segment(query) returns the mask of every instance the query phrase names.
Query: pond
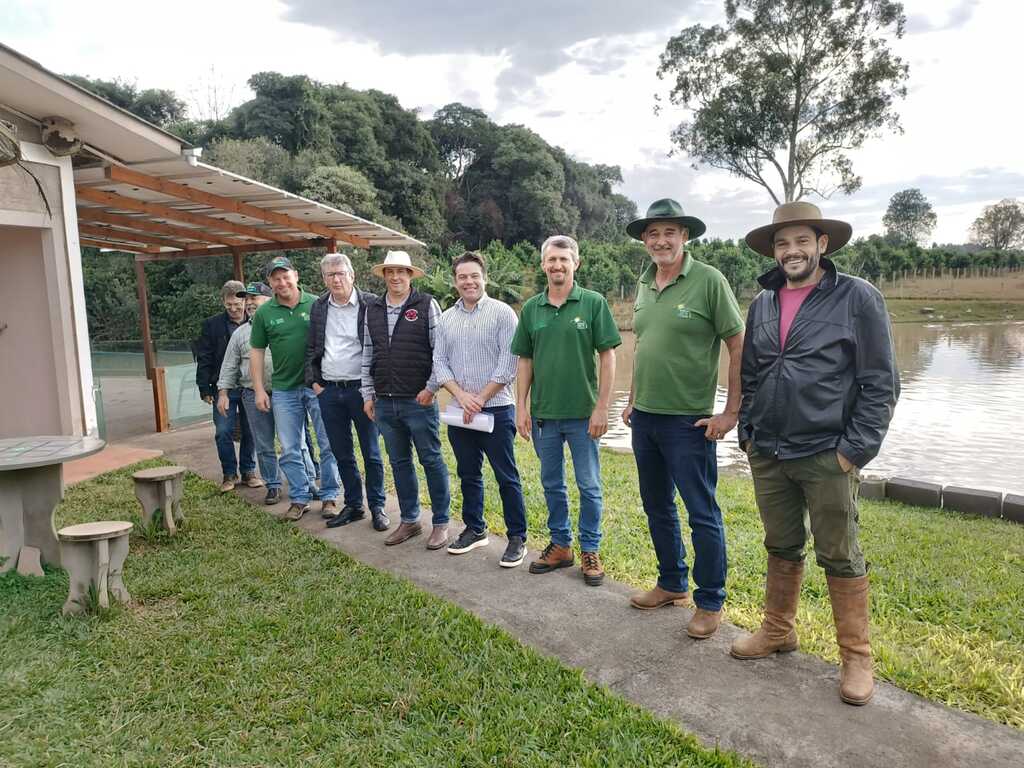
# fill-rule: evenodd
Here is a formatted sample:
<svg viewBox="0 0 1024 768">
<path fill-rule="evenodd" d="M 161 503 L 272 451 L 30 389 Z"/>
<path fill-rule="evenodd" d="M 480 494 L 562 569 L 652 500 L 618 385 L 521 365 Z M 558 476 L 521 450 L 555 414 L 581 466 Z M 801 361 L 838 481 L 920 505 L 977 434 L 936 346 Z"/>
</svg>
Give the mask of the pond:
<svg viewBox="0 0 1024 768">
<path fill-rule="evenodd" d="M 903 390 L 880 455 L 864 469 L 866 475 L 889 477 L 899 476 L 927 481 L 1024 494 L 1024 349 L 1024 322 L 964 324 L 894 324 L 894 337 Z M 604 446 L 630 448 L 629 429 L 622 424 L 620 414 L 628 399 L 634 340 L 634 334 L 625 332 L 617 358 L 616 393 Z M 718 444 L 719 465 L 747 469 L 746 458 L 736 444 L 735 430 Z M 727 363 L 724 347 L 720 366 L 717 411 L 724 407 Z"/>
</svg>

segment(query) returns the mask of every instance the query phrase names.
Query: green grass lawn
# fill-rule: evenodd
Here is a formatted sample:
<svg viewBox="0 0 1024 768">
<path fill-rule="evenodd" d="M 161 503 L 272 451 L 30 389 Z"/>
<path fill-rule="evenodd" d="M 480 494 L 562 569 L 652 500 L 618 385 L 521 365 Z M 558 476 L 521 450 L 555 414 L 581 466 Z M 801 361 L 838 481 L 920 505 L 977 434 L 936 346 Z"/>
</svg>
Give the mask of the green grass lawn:
<svg viewBox="0 0 1024 768">
<path fill-rule="evenodd" d="M 861 544 L 870 563 L 872 636 L 877 675 L 915 694 L 1024 729 L 1024 525 L 890 503 L 861 502 Z M 647 589 L 655 583 L 657 568 L 637 485 L 634 457 L 602 450 L 605 510 L 602 555 L 610 577 Z M 762 528 L 748 477 L 722 476 L 718 496 L 726 521 L 729 552 L 727 615 L 731 622 L 751 630 L 760 624 L 766 563 Z M 797 621 L 802 650 L 838 663 L 830 605 L 823 573 L 810 554 Z M 526 496 L 532 550 L 547 542 L 546 515 L 537 459 L 530 446 L 517 439 L 517 454 Z M 504 531 L 496 485 L 487 471 L 486 514 L 490 527 Z M 691 558 L 688 527 L 684 539 Z M 574 511 L 577 497 L 570 483 Z"/>
<path fill-rule="evenodd" d="M 0 576 L 0 766 L 571 766 L 745 766 L 736 756 L 706 750 L 672 724 L 661 721 L 450 604 L 355 561 L 193 475 L 186 480 L 186 526 L 179 537 L 133 535 L 125 576 L 134 604 L 82 618 L 59 617 L 68 584 L 63 571 L 49 572 L 44 579 Z M 58 525 L 97 519 L 139 519 L 128 470 L 70 488 L 58 514 Z"/>
</svg>

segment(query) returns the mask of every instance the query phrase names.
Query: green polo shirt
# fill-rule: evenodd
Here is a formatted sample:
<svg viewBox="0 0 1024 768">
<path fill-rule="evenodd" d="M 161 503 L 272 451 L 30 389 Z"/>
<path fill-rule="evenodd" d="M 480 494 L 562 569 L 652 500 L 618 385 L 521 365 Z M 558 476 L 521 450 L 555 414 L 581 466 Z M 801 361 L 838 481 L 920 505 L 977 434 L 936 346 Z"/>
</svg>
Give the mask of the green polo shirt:
<svg viewBox="0 0 1024 768">
<path fill-rule="evenodd" d="M 634 404 L 637 409 L 654 414 L 689 415 L 707 415 L 713 413 L 718 377 L 721 341 L 743 331 L 744 323 L 735 297 L 726 279 L 717 269 L 694 259 L 687 253 L 680 275 L 658 292 L 655 285 L 655 264 L 650 264 L 640 277 L 634 311 L 634 327 L 636 338 L 634 377 Z"/>
<path fill-rule="evenodd" d="M 596 404 L 598 387 L 596 357 L 598 352 L 620 346 L 621 339 L 607 302 L 600 294 L 575 285 L 563 305 L 557 308 L 549 303 L 546 290 L 530 298 L 523 306 L 518 326 L 511 345 L 512 354 L 533 360 L 533 378 L 531 388 L 531 412 L 533 417 L 551 419 L 577 419 L 590 417 Z"/>
<path fill-rule="evenodd" d="M 270 347 L 274 363 L 274 369 L 272 387 L 273 391 L 293 390 L 304 386 L 305 374 L 305 359 L 311 308 L 317 297 L 301 291 L 299 301 L 293 309 L 280 304 L 276 296 L 261 306 L 252 318 L 251 347 L 259 349 Z"/>
</svg>

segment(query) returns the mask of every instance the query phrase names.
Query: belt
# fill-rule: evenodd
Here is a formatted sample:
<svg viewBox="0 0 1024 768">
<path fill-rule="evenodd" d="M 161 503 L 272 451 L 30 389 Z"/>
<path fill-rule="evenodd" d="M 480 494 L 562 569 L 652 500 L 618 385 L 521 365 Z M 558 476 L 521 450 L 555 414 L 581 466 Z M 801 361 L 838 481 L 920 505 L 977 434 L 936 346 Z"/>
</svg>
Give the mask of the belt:
<svg viewBox="0 0 1024 768">
<path fill-rule="evenodd" d="M 360 379 L 355 380 L 349 380 L 327 381 L 324 382 L 325 386 L 333 386 L 343 388 L 356 388 L 360 387 L 362 383 Z"/>
</svg>

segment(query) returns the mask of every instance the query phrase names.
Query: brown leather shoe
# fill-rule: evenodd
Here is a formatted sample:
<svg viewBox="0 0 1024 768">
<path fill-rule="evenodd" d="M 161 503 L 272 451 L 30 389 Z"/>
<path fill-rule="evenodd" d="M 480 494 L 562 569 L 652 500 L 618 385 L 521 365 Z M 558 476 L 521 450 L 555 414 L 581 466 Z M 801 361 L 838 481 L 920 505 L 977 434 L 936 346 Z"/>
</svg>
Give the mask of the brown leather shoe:
<svg viewBox="0 0 1024 768">
<path fill-rule="evenodd" d="M 688 636 L 695 639 L 706 639 L 711 637 L 719 628 L 722 618 L 722 611 L 709 611 L 698 607 L 687 627 L 686 631 Z"/>
<path fill-rule="evenodd" d="M 795 651 L 799 645 L 795 625 L 800 589 L 804 566 L 803 562 L 788 561 L 769 554 L 766 581 L 765 613 L 761 626 L 755 633 L 735 639 L 730 650 L 732 657 L 743 660 L 760 659 L 777 652 L 782 653 Z"/>
<path fill-rule="evenodd" d="M 604 574 L 604 570 L 597 552 L 587 552 L 581 552 L 581 569 L 585 583 L 590 586 L 599 586 L 603 582 Z"/>
<path fill-rule="evenodd" d="M 253 488 L 264 487 L 264 482 L 260 477 L 253 473 L 246 473 L 241 475 L 241 482 L 248 487 Z"/>
<path fill-rule="evenodd" d="M 385 545 L 390 546 L 402 543 L 422 533 L 422 526 L 418 521 L 413 523 L 401 522 L 397 529 L 391 535 L 385 539 Z"/>
<path fill-rule="evenodd" d="M 448 524 L 443 524 L 439 525 L 433 525 L 431 534 L 426 545 L 428 550 L 436 550 L 446 546 L 449 538 Z"/>
<path fill-rule="evenodd" d="M 529 572 L 537 574 L 549 572 L 561 568 L 572 566 L 574 562 L 574 556 L 572 548 L 555 544 L 551 542 L 545 547 L 540 556 L 529 565 Z"/>
<path fill-rule="evenodd" d="M 688 602 L 689 592 L 673 592 L 665 590 L 657 585 L 652 589 L 646 592 L 633 595 L 630 599 L 631 606 L 641 610 L 651 610 L 665 606 L 686 606 Z"/>
</svg>

